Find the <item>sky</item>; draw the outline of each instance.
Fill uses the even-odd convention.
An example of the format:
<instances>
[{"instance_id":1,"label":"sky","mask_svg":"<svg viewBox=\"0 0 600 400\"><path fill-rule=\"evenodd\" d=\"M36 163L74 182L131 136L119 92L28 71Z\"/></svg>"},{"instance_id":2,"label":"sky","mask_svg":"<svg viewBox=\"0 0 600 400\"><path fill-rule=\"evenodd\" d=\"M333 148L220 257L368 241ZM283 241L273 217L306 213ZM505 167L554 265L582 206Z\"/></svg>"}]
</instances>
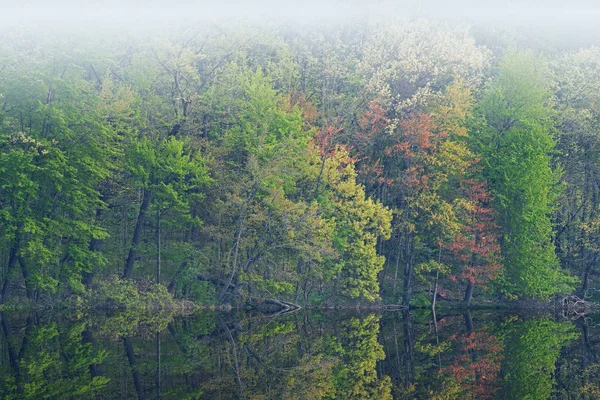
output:
<instances>
[{"instance_id":1,"label":"sky","mask_svg":"<svg viewBox=\"0 0 600 400\"><path fill-rule=\"evenodd\" d=\"M600 0L499 0L495 1L475 0L304 0L285 1L265 0L79 0L11 0L9 5L1 5L9 0L0 0L0 22L3 26L63 26L72 25L89 26L172 24L194 21L217 23L224 20L241 20L253 22L286 22L341 21L356 18L384 18L388 17L410 19L419 18L457 20L481 22L496 22L566 26L576 27L597 25L600 18Z\"/></svg>"}]
</instances>

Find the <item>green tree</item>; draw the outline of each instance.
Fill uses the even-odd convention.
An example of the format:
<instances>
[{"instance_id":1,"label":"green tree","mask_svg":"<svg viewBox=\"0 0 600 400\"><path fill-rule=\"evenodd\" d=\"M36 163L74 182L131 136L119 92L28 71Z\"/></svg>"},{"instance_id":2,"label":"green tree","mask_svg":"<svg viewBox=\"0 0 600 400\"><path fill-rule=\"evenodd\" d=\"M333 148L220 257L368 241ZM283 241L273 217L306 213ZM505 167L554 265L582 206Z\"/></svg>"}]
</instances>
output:
<instances>
[{"instance_id":1,"label":"green tree","mask_svg":"<svg viewBox=\"0 0 600 400\"><path fill-rule=\"evenodd\" d=\"M491 187L497 213L498 223L502 230L501 244L505 261L508 292L520 296L544 297L571 290L574 280L560 269L554 250L552 216L556 206L561 170L550 165L556 142L553 137L553 112L550 105L551 95L549 90L545 62L530 53L511 51L500 61L498 73L478 105L478 112L482 122L471 137L485 165L485 173Z\"/></svg>"},{"instance_id":2,"label":"green tree","mask_svg":"<svg viewBox=\"0 0 600 400\"><path fill-rule=\"evenodd\" d=\"M3 49L5 72L2 77L4 109L0 127L0 230L9 254L1 299L5 298L18 261L30 297L37 297L41 293L55 293L62 282L65 288L79 292L83 290L82 273L89 272L103 261L103 257L89 248L89 241L106 237L106 233L95 220L95 210L105 206L97 189L99 183L111 174L113 155L116 151L118 142L115 132L98 110L102 103L95 90L82 76L82 69L59 52L43 62L44 50L32 49L32 54L20 54L14 50Z\"/></svg>"},{"instance_id":3,"label":"green tree","mask_svg":"<svg viewBox=\"0 0 600 400\"><path fill-rule=\"evenodd\" d=\"M377 238L390 239L392 213L380 203L367 197L363 187L356 182L356 175L353 162L345 148L340 146L334 149L329 156L325 158L322 174L322 191L317 198L326 217L335 221L335 233L333 239L334 246L340 255L335 267L339 272L341 294L350 299L361 299L372 301L379 299L379 286L378 275L383 268L385 258L377 253Z\"/></svg>"},{"instance_id":4,"label":"green tree","mask_svg":"<svg viewBox=\"0 0 600 400\"><path fill-rule=\"evenodd\" d=\"M132 142L126 152L127 164L137 186L140 190L142 199L140 206L131 244L123 273L124 278L131 278L138 248L141 238L141 230L149 207L153 202L159 220L162 213L167 212L172 213L184 223L198 224L201 222L191 214L191 203L201 200L202 196L197 190L201 189L211 182L205 160L198 151L194 151L185 141L172 137L156 141L143 138Z\"/></svg>"}]
</instances>

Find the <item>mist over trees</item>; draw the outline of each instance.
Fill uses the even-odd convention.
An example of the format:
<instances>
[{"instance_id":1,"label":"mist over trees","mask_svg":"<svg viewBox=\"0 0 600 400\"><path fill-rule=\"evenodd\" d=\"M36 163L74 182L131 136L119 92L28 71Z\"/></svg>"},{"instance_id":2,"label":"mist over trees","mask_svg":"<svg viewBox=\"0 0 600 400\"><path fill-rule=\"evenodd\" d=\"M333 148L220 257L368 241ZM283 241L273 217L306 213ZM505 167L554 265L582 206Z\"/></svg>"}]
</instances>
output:
<instances>
[{"instance_id":1,"label":"mist over trees","mask_svg":"<svg viewBox=\"0 0 600 400\"><path fill-rule=\"evenodd\" d=\"M600 249L598 111L600 51L595 46L577 49L549 45L506 33L439 22L420 20L321 25L301 28L281 26L196 26L135 35L121 34L42 35L33 30L5 29L0 46L0 219L1 302L23 297L42 302L103 290L117 279L133 279L142 287L152 281L164 285L173 296L204 304L237 304L268 301L313 305L390 303L408 305L447 300L548 298L594 287Z\"/></svg>"}]
</instances>

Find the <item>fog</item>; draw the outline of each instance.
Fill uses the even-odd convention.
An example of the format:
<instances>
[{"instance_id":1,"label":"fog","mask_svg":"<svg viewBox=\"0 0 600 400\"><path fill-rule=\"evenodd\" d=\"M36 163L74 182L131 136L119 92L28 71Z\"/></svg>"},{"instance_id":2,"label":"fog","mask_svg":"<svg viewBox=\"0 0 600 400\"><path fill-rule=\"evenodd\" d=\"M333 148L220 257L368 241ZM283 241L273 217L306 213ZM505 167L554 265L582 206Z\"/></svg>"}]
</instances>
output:
<instances>
[{"instance_id":1,"label":"fog","mask_svg":"<svg viewBox=\"0 0 600 400\"><path fill-rule=\"evenodd\" d=\"M257 22L312 23L374 18L414 19L419 18L448 20L472 23L494 23L511 25L552 26L563 29L594 29L600 13L599 1L573 1L569 2L550 0L527 1L507 0L491 2L472 0L447 1L441 0L408 0L402 1L382 0L362 1L320 0L289 1L261 0L250 1L234 0L211 1L173 0L123 0L78 1L70 0L31 0L12 3L1 8L0 23L4 26L46 26L52 28L72 26L95 27L119 27L145 26L161 23L166 25L190 22L218 23L227 20Z\"/></svg>"}]
</instances>

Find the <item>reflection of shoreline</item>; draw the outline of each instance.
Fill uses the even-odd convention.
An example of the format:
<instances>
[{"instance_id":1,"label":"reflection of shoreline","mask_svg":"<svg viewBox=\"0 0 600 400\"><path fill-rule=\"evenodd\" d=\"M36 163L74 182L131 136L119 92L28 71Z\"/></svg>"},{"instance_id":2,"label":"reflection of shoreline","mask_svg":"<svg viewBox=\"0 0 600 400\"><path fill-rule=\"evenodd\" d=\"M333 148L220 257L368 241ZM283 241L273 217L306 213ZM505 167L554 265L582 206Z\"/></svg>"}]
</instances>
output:
<instances>
[{"instance_id":1,"label":"reflection of shoreline","mask_svg":"<svg viewBox=\"0 0 600 400\"><path fill-rule=\"evenodd\" d=\"M37 397L52 397L54 393L73 393L84 388L91 397L100 393L111 398L156 398L159 390L163 398L189 397L203 399L253 397L293 399L346 398L399 399L420 398L434 395L463 398L515 398L552 396L554 388L575 392L596 393L598 374L597 350L600 331L584 324L559 321L543 315L527 316L492 312L442 315L434 322L428 315L410 312L381 314L334 312L323 313L301 310L295 313L266 318L240 312L218 314L201 312L187 316L163 319L157 315L154 322L127 332L137 322L127 313L75 318L56 315L1 316L2 332L0 347L5 349L0 364L0 392L21 396L33 386Z\"/></svg>"}]
</instances>

